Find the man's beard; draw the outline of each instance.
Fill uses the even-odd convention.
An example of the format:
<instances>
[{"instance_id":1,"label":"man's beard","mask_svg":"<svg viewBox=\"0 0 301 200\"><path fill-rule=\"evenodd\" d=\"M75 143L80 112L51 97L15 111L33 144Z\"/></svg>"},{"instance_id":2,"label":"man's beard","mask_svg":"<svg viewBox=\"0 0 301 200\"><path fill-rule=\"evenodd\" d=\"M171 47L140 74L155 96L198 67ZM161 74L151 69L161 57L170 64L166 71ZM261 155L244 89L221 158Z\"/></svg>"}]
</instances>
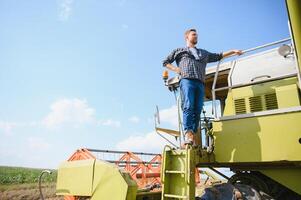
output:
<instances>
[{"instance_id":1,"label":"man's beard","mask_svg":"<svg viewBox=\"0 0 301 200\"><path fill-rule=\"evenodd\" d=\"M190 42L195 45L196 45L198 41L197 40L197 39L193 40Z\"/></svg>"}]
</instances>

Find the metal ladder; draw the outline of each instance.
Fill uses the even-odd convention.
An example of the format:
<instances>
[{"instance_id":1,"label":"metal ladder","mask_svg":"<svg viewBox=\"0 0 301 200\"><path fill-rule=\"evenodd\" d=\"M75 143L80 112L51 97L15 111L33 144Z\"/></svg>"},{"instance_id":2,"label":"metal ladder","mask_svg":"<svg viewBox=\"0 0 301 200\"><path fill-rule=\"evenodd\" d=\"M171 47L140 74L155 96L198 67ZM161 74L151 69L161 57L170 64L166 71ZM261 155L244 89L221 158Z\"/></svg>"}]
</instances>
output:
<instances>
[{"instance_id":1,"label":"metal ladder","mask_svg":"<svg viewBox=\"0 0 301 200\"><path fill-rule=\"evenodd\" d=\"M191 147L187 146L186 149L173 149L169 146L165 146L163 154L163 161L161 167L162 196L160 200L182 199L185 200L195 200L195 174L194 153Z\"/></svg>"}]
</instances>

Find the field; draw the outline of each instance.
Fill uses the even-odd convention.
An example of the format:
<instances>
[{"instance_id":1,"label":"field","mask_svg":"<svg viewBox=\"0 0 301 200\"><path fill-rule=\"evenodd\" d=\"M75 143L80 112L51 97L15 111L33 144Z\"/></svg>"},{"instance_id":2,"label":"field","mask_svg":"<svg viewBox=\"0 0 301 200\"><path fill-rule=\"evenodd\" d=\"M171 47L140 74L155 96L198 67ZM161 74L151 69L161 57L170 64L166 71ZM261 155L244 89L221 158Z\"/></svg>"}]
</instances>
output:
<instances>
[{"instance_id":1,"label":"field","mask_svg":"<svg viewBox=\"0 0 301 200\"><path fill-rule=\"evenodd\" d=\"M39 169L16 167L10 167L0 166L0 200L40 200L40 195L38 185L38 180L39 176L43 169ZM45 199L52 200L59 200L64 198L58 197L55 194L55 186L56 178L57 174L55 170L52 170L52 175L44 174L42 181L42 189Z\"/></svg>"}]
</instances>

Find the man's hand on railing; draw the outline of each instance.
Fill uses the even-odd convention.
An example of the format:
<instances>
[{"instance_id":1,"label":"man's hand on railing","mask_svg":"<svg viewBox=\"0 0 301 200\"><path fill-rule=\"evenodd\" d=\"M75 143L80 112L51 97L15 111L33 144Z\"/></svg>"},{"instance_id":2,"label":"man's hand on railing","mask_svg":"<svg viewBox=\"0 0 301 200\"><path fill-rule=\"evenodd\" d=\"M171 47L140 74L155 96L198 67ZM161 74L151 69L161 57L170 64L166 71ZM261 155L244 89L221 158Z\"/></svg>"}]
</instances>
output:
<instances>
[{"instance_id":1,"label":"man's hand on railing","mask_svg":"<svg viewBox=\"0 0 301 200\"><path fill-rule=\"evenodd\" d=\"M230 56L239 55L243 54L243 51L241 50L234 49L236 50L230 50L223 53L223 58L230 57Z\"/></svg>"},{"instance_id":2,"label":"man's hand on railing","mask_svg":"<svg viewBox=\"0 0 301 200\"><path fill-rule=\"evenodd\" d=\"M243 51L241 50L232 50L234 51L234 55L242 55L243 53Z\"/></svg>"}]
</instances>

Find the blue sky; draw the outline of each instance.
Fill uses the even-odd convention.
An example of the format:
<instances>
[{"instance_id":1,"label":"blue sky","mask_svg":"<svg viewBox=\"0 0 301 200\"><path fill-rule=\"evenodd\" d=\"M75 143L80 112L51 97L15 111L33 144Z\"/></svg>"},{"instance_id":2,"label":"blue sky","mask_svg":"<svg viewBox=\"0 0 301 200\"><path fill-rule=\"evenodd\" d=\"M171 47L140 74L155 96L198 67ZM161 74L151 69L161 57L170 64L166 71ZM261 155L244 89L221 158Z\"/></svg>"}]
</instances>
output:
<instances>
[{"instance_id":1,"label":"blue sky","mask_svg":"<svg viewBox=\"0 0 301 200\"><path fill-rule=\"evenodd\" d=\"M256 0L248 1L230 0L226 1L208 0L167 0L163 1L129 0L104 1L88 0L47 0L43 1L33 0L22 1L10 0L1 0L0 5L0 88L1 93L0 104L0 165L6 165L56 168L60 161L67 159L74 150L81 147L104 149L136 150L160 152L164 141L159 140L153 131L153 113L157 104L162 110L162 120L168 126L175 126L175 112L173 95L166 90L161 79L163 58L173 49L184 46L183 32L189 28L197 28L199 35L199 46L215 53L235 48L245 49L288 37L287 18L284 0Z\"/></svg>"}]
</instances>

